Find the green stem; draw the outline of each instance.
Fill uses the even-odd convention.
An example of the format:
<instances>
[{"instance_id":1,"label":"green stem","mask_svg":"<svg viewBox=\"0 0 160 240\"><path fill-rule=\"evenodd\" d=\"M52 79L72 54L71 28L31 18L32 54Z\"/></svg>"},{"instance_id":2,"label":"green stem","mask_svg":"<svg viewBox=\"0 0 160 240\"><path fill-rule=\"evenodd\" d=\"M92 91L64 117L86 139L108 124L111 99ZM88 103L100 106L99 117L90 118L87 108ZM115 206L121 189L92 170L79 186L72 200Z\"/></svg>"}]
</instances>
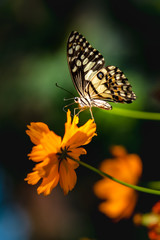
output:
<instances>
[{"instance_id":1,"label":"green stem","mask_svg":"<svg viewBox=\"0 0 160 240\"><path fill-rule=\"evenodd\" d=\"M106 177L118 183L127 187L129 187L135 190L147 193L152 194L160 195L160 191L158 190L156 190L148 188L138 186L127 183L117 179L106 173L84 162L77 160L72 157L68 155L67 157L73 160L83 166L100 175L104 177Z\"/></svg>"},{"instance_id":2,"label":"green stem","mask_svg":"<svg viewBox=\"0 0 160 240\"><path fill-rule=\"evenodd\" d=\"M133 110L118 108L114 107L111 111L107 111L107 113L112 114L128 117L139 119L154 120L160 120L160 113L146 112Z\"/></svg>"}]
</instances>

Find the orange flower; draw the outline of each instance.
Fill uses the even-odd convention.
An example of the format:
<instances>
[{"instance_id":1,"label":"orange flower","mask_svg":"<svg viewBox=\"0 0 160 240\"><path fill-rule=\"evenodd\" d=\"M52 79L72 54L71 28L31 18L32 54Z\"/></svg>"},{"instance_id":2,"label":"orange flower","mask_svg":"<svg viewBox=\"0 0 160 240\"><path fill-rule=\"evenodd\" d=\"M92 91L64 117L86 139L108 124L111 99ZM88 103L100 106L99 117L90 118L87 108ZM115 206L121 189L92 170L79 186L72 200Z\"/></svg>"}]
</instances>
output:
<instances>
[{"instance_id":1,"label":"orange flower","mask_svg":"<svg viewBox=\"0 0 160 240\"><path fill-rule=\"evenodd\" d=\"M65 194L72 190L76 184L77 178L75 171L79 164L68 157L69 156L78 160L81 154L86 154L86 150L79 146L88 144L91 141L92 137L96 135L96 124L91 119L86 122L83 126L79 127L77 125L79 121L78 116L74 116L72 124L71 119L70 111L68 109L67 116L67 121L65 124L65 133L63 139L59 136L49 129L47 125L41 122L32 123L28 127L29 130L25 131L30 137L31 140L36 146L33 147L31 153L28 155L31 160L37 163L33 169L33 172L28 174L25 179L28 183L33 185L37 183L41 178L43 180L37 190L38 194L42 193L46 195L50 194L51 190L59 183Z\"/></svg>"},{"instance_id":2,"label":"orange flower","mask_svg":"<svg viewBox=\"0 0 160 240\"><path fill-rule=\"evenodd\" d=\"M99 205L99 210L106 215L116 221L118 221L123 218L129 218L133 212L137 199L137 193L132 189L115 182L107 178L104 178L96 183L94 186L94 191L97 197L106 200ZM111 151L112 155L116 157L112 159L107 159L102 162L100 168L101 171L105 172L118 179L131 184L137 184L138 181L142 173L142 164L141 160L138 155L134 154L128 154L125 148L121 146L112 146Z\"/></svg>"},{"instance_id":3,"label":"orange flower","mask_svg":"<svg viewBox=\"0 0 160 240\"><path fill-rule=\"evenodd\" d=\"M160 240L160 201L159 201L152 207L152 211L149 213L142 214L138 213L134 215L133 222L137 225L142 225L147 227L148 229L148 236L150 240Z\"/></svg>"}]
</instances>

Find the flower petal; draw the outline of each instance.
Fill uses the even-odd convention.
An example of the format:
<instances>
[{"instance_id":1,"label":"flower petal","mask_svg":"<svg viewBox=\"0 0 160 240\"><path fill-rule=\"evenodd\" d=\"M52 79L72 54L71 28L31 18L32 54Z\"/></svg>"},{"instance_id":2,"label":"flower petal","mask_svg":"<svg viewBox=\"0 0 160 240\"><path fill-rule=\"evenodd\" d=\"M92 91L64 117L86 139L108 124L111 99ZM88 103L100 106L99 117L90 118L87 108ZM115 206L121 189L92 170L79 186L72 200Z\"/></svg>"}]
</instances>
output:
<instances>
[{"instance_id":1,"label":"flower petal","mask_svg":"<svg viewBox=\"0 0 160 240\"><path fill-rule=\"evenodd\" d=\"M75 162L75 161L68 158L67 157L67 162L71 165L73 169L75 169L79 167L79 163ZM79 159L78 158L78 160L79 160Z\"/></svg>"},{"instance_id":2,"label":"flower petal","mask_svg":"<svg viewBox=\"0 0 160 240\"><path fill-rule=\"evenodd\" d=\"M44 177L47 177L52 173L50 172L54 170L51 168L56 168L55 165L56 165L58 169L58 167L59 161L56 154L53 154L49 156L48 159L49 159L48 163L43 166L43 169L45 173Z\"/></svg>"},{"instance_id":3,"label":"flower petal","mask_svg":"<svg viewBox=\"0 0 160 240\"><path fill-rule=\"evenodd\" d=\"M57 185L59 181L58 165L59 164L54 164L56 165L52 165L54 166L52 167L48 176L43 178L41 185L38 187L37 192L38 194L43 193L44 195L48 195L50 194L52 189L57 186Z\"/></svg>"},{"instance_id":4,"label":"flower petal","mask_svg":"<svg viewBox=\"0 0 160 240\"><path fill-rule=\"evenodd\" d=\"M106 201L102 203L99 205L99 209L100 211L116 221L118 221L123 218L129 218L131 215L134 209L137 199L137 195L135 194L127 196L130 198L123 199L119 198L119 200Z\"/></svg>"},{"instance_id":5,"label":"flower petal","mask_svg":"<svg viewBox=\"0 0 160 240\"><path fill-rule=\"evenodd\" d=\"M72 148L72 145L69 149L68 147L69 154L67 154L74 158L78 160L80 155L88 154L87 153L87 151L83 148L77 147L79 148Z\"/></svg>"},{"instance_id":6,"label":"flower petal","mask_svg":"<svg viewBox=\"0 0 160 240\"><path fill-rule=\"evenodd\" d=\"M51 154L59 152L59 151L61 144L61 137L57 135L52 131L49 132L43 136L42 140L41 138L41 143L44 149L47 153L47 154Z\"/></svg>"},{"instance_id":7,"label":"flower petal","mask_svg":"<svg viewBox=\"0 0 160 240\"><path fill-rule=\"evenodd\" d=\"M85 141L86 142L81 145L85 145L89 143L92 139L92 137L97 135L96 132L96 124L95 124L93 119L89 119L84 125L79 128L79 131L86 133L87 133L88 139L89 140Z\"/></svg>"},{"instance_id":8,"label":"flower petal","mask_svg":"<svg viewBox=\"0 0 160 240\"><path fill-rule=\"evenodd\" d=\"M87 144L92 140L93 136L98 135L94 132L96 131L96 127L95 123L90 122L93 120L89 121L88 122L84 125L86 125L83 129L83 127L78 128L80 129L76 131L70 138L66 144L66 146L72 146L72 148L74 148L78 147L82 145L86 145ZM91 124L86 124L89 123Z\"/></svg>"},{"instance_id":9,"label":"flower petal","mask_svg":"<svg viewBox=\"0 0 160 240\"><path fill-rule=\"evenodd\" d=\"M40 143L40 139L43 137L43 133L48 133L50 131L48 127L45 123L39 122L32 122L30 123L32 124L28 125L27 126L29 130L26 130L27 136L28 134L32 142L36 145L38 145Z\"/></svg>"},{"instance_id":10,"label":"flower petal","mask_svg":"<svg viewBox=\"0 0 160 240\"><path fill-rule=\"evenodd\" d=\"M135 176L135 178L139 178L141 176L142 172L142 168L143 168L141 159L140 158L137 154L128 154L127 158L127 162L129 166L128 167L130 170L130 174L133 176ZM138 182L136 181L134 184L135 184Z\"/></svg>"},{"instance_id":11,"label":"flower petal","mask_svg":"<svg viewBox=\"0 0 160 240\"><path fill-rule=\"evenodd\" d=\"M72 166L65 160L63 160L60 165L59 174L60 172L60 185L63 190L63 191L65 195L74 188L75 184L76 184L77 178L76 174Z\"/></svg>"},{"instance_id":12,"label":"flower petal","mask_svg":"<svg viewBox=\"0 0 160 240\"><path fill-rule=\"evenodd\" d=\"M119 145L114 145L116 146L112 146L110 149L111 154L116 157L125 157L127 155L127 151L126 150L123 146Z\"/></svg>"},{"instance_id":13,"label":"flower petal","mask_svg":"<svg viewBox=\"0 0 160 240\"><path fill-rule=\"evenodd\" d=\"M43 178L46 174L46 172L45 167L49 165L50 161L50 160L48 157L46 158L41 162L35 165L34 169L33 167L33 171L39 172L38 173L40 178Z\"/></svg>"},{"instance_id":14,"label":"flower petal","mask_svg":"<svg viewBox=\"0 0 160 240\"><path fill-rule=\"evenodd\" d=\"M65 124L65 133L63 139L63 147L72 136L73 135L74 135L76 131L77 133L78 128L77 125L79 121L79 119L77 115L74 116L72 124L71 121L71 113L69 109L67 112L67 122Z\"/></svg>"},{"instance_id":15,"label":"flower petal","mask_svg":"<svg viewBox=\"0 0 160 240\"><path fill-rule=\"evenodd\" d=\"M24 180L28 182L28 184L34 185L39 181L41 177L39 175L38 171L34 171L34 172L27 174L27 176Z\"/></svg>"},{"instance_id":16,"label":"flower petal","mask_svg":"<svg viewBox=\"0 0 160 240\"><path fill-rule=\"evenodd\" d=\"M46 159L47 153L44 149L41 144L38 145L33 147L31 153L27 155L30 157L28 158L35 162L39 162L43 160L45 157Z\"/></svg>"},{"instance_id":17,"label":"flower petal","mask_svg":"<svg viewBox=\"0 0 160 240\"><path fill-rule=\"evenodd\" d=\"M81 160L79 158L80 155L85 154L87 153L85 149L83 148L76 148L74 149L68 149L69 153L68 156L69 156L77 160ZM77 162L68 157L67 156L67 160L69 164L74 168L72 169L76 169L79 165Z\"/></svg>"}]
</instances>

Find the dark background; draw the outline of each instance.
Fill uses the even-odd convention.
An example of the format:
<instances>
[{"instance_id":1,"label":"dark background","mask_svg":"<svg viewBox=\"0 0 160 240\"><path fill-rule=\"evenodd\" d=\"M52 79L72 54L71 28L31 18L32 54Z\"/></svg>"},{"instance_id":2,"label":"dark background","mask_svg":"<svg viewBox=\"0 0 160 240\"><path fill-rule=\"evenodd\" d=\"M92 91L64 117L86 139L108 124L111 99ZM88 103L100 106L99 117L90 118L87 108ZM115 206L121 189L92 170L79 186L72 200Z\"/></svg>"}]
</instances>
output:
<instances>
[{"instance_id":1,"label":"dark background","mask_svg":"<svg viewBox=\"0 0 160 240\"><path fill-rule=\"evenodd\" d=\"M97 206L100 201L93 194L93 184L100 178L90 171L81 167L77 168L78 181L74 190L65 196L59 187L53 190L51 195L46 197L37 195L35 186L30 186L23 180L34 165L27 157L33 146L25 132L27 124L34 121L40 121L44 122L59 135L63 136L66 116L62 109L66 103L62 99L72 97L67 93L55 87L55 82L77 95L76 91L73 86L66 59L66 42L71 31L76 30L82 33L93 46L101 52L105 59L107 65L116 65L123 71L128 78L138 99L130 105L117 104L113 103L112 106L129 109L151 112L160 112L160 83L159 62L160 50L159 46L160 40L159 28L160 6L159 0L126 0L118 1L114 0L84 1L19 0L0 0L0 134L1 138L0 177L0 240L72 240L84 237L100 240L110 239L114 240L119 238L133 240L148 239L146 229L133 226L132 218L128 220L123 220L116 224L98 211ZM139 120L127 117L113 115L95 108L93 112L96 122L98 135L86 148L88 154L80 159L97 167L103 159L111 157L109 151L109 146L119 144L124 145L129 153L137 153L143 161L143 172L141 183L155 180L159 181L159 143L160 125L158 121L144 120ZM158 201L160 197L147 194L139 193L139 197L135 212L149 212L153 204ZM90 119L89 111L80 114L80 125Z\"/></svg>"}]
</instances>

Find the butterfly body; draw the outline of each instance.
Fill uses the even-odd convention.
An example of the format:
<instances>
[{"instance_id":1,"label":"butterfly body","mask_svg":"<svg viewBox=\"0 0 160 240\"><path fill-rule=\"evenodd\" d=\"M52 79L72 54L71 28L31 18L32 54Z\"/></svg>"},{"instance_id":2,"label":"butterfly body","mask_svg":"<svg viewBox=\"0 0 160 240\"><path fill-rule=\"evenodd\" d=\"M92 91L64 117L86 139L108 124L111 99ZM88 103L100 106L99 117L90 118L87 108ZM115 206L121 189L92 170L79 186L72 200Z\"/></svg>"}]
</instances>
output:
<instances>
[{"instance_id":1,"label":"butterfly body","mask_svg":"<svg viewBox=\"0 0 160 240\"><path fill-rule=\"evenodd\" d=\"M113 66L109 66L105 67L105 62L103 57L97 50L93 48L85 38L81 34L76 31L72 31L68 39L67 48L67 58L70 71L74 85L78 92L80 96L75 98L75 102L79 104L80 109L89 108L92 116L91 108L96 107L107 110L111 110L112 108L108 101L124 103L130 103L137 98L136 97L128 80L122 71L117 67Z\"/></svg>"},{"instance_id":2,"label":"butterfly body","mask_svg":"<svg viewBox=\"0 0 160 240\"><path fill-rule=\"evenodd\" d=\"M107 110L111 110L112 108L110 104L103 100L99 99L94 99L79 97L77 97L73 100L77 103L78 103L81 109L84 108L84 109L87 108L97 107L103 109Z\"/></svg>"}]
</instances>

